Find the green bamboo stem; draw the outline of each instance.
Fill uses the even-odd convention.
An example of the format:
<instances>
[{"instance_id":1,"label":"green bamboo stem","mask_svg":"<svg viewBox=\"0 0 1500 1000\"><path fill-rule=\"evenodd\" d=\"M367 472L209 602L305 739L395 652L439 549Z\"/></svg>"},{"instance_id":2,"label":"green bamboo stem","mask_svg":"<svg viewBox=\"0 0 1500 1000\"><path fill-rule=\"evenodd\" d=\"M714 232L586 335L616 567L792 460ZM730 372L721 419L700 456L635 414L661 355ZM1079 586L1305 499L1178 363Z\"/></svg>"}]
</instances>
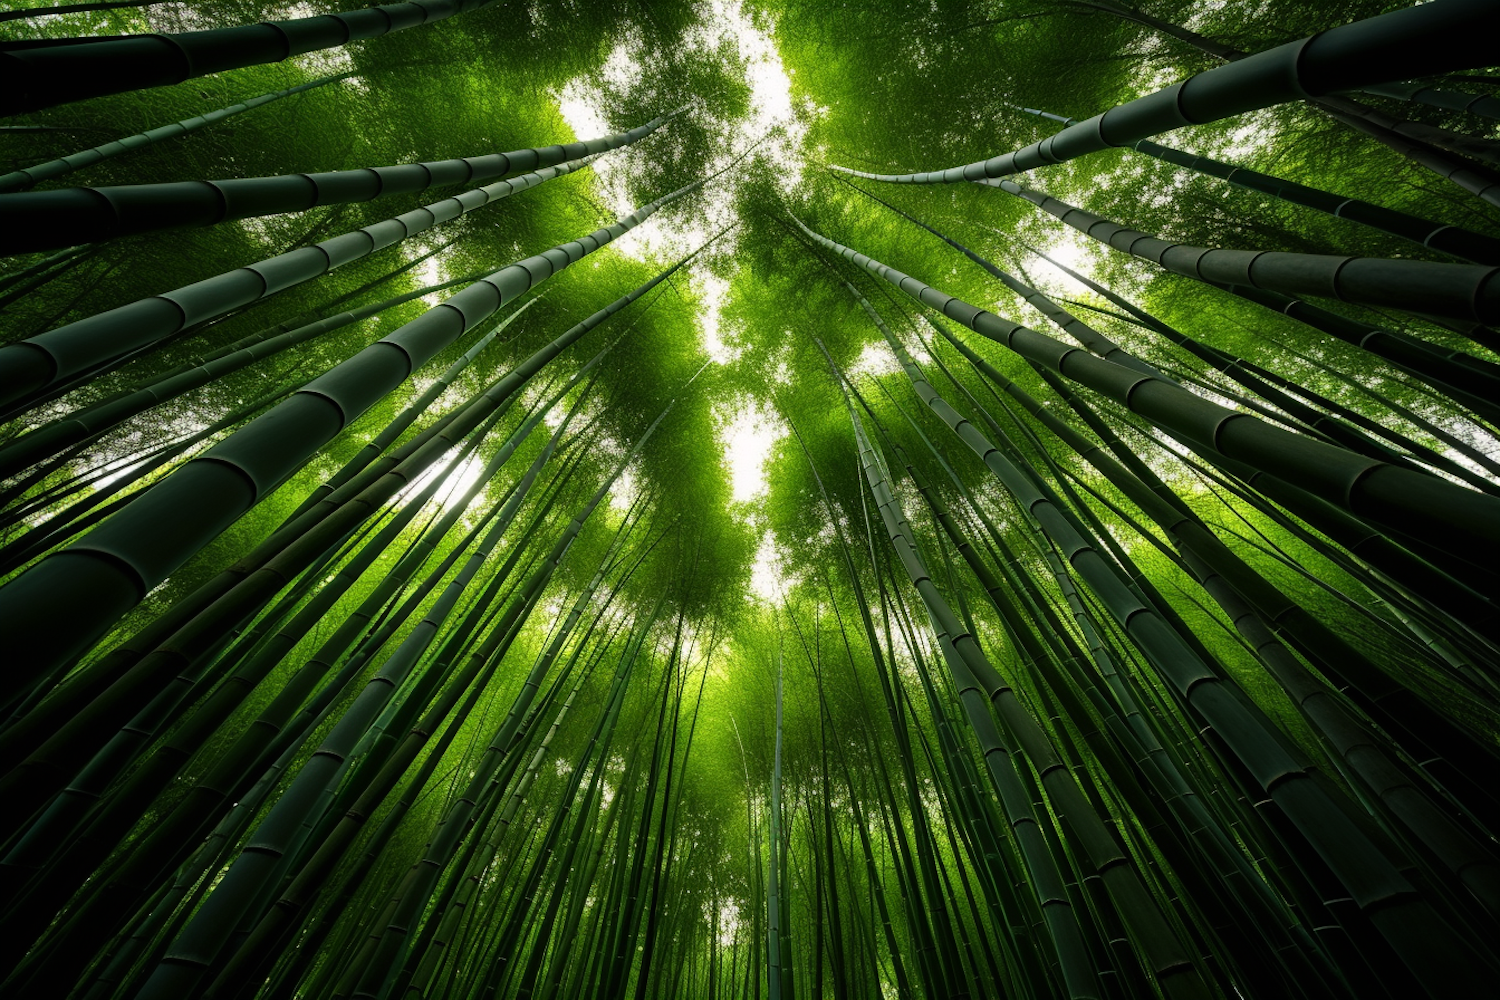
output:
<instances>
[{"instance_id":1,"label":"green bamboo stem","mask_svg":"<svg viewBox=\"0 0 1500 1000\"><path fill-rule=\"evenodd\" d=\"M82 541L51 555L0 590L0 622L11 613L28 622L28 629L54 632L53 641L37 646L26 660L13 664L11 683L16 686L93 641L111 622L303 464L324 444L448 345L520 294L643 222L663 206L703 186L699 180L642 207L615 224L493 273L332 369L153 488L149 495L100 525ZM66 635L45 625L61 612L69 619ZM80 599L91 601L86 615L77 611ZM567 344L554 342L554 355Z\"/></svg>"},{"instance_id":2,"label":"green bamboo stem","mask_svg":"<svg viewBox=\"0 0 1500 1000\"><path fill-rule=\"evenodd\" d=\"M124 464L126 471L101 488L96 488L86 496L17 535L0 548L0 574L8 574L113 513L152 484L141 482L165 465L174 461L209 439L250 418L266 407L285 397L293 388L286 386L261 395L236 408L203 429L169 446L154 450L143 459L133 455ZM119 495L134 487L139 488L124 496ZM89 484L79 483L80 491ZM102 478L105 474L102 470L97 478Z\"/></svg>"},{"instance_id":3,"label":"green bamboo stem","mask_svg":"<svg viewBox=\"0 0 1500 1000\"><path fill-rule=\"evenodd\" d=\"M400 515L363 549L361 556L329 580L291 622L268 639L166 745L134 771L126 788L117 795L109 808L120 817L111 829L104 816L95 819L89 834L106 850L124 830L119 821L133 822L149 802L270 669L277 665L395 538L404 523ZM480 490L495 475L562 394L537 409L495 453L463 495L449 500L447 512L426 529L366 602L378 604L426 560ZM315 659L289 681L274 704L231 749L209 781L209 788L225 780L223 770L257 752L261 742L276 736L283 724L276 720L295 710L302 696L352 638L352 625L369 619L359 615L340 629ZM490 512L500 516L472 557L480 563L509 525L515 511L567 424L566 419L511 496ZM201 795L192 797L193 808L174 812L177 824L187 821L201 823L210 805ZM461 545L452 550L418 593L431 588L467 546ZM152 833L157 852L171 842L172 822L163 822ZM73 865L80 875L87 875L96 862ZM423 495L431 496L442 483L436 476ZM135 862L128 875L152 864L149 860ZM462 452L451 465L461 464L467 452ZM420 496L407 503L406 507L419 506ZM396 622L404 621L408 614L397 613Z\"/></svg>"},{"instance_id":4,"label":"green bamboo stem","mask_svg":"<svg viewBox=\"0 0 1500 1000\"><path fill-rule=\"evenodd\" d=\"M381 771L392 778L377 777L345 819L304 865L228 963L219 968L216 989L241 982L241 977L272 953L268 946L294 928L310 902L309 893L315 892L380 797L421 745L421 741L408 739L398 755L393 755ZM631 451L569 523L525 588L525 594L507 610L505 620L491 629L490 638L471 655L463 673L471 678L481 664L503 654L516 630L582 529L583 523L607 493L610 486L667 415L665 410L634 444ZM194 934L181 942L188 966L158 966L158 984L170 992L172 983L198 979L213 959L204 953L217 951L225 936L209 917L203 917ZM497 764L505 758L510 742L551 659L544 658L537 664L487 754ZM244 856L246 879L251 879L256 858ZM239 907L239 901L226 896L225 905ZM452 703L432 709L451 712ZM447 836L460 833L455 826ZM418 728L430 733L431 725Z\"/></svg>"},{"instance_id":5,"label":"green bamboo stem","mask_svg":"<svg viewBox=\"0 0 1500 1000\"><path fill-rule=\"evenodd\" d=\"M1331 443L1389 463L1411 467L1408 459L1356 430L1326 416L1284 391L1290 385L1223 352L1213 349L1159 323L1151 327L1218 370L1301 422L1308 430ZM1158 376L1160 370L1139 360L1092 327L1057 305L1053 300L1030 285L1016 279L997 266L918 219L860 189L857 190L953 246L1003 282L1055 324L1101 358ZM1444 469L1489 492L1500 492L1499 487L1405 438L1402 442ZM1247 399L1247 407L1271 419L1284 419L1264 409L1262 405ZM1376 426L1373 421L1363 420L1361 426ZM1088 281L1068 268L1069 275ZM1093 282L1086 282L1101 291Z\"/></svg>"},{"instance_id":6,"label":"green bamboo stem","mask_svg":"<svg viewBox=\"0 0 1500 1000\"><path fill-rule=\"evenodd\" d=\"M48 161L0 175L0 192L19 191L111 158L129 153L144 146L184 135L238 114L290 96L349 79L353 74L346 73L326 77L296 86L259 95L220 109L152 129Z\"/></svg>"},{"instance_id":7,"label":"green bamboo stem","mask_svg":"<svg viewBox=\"0 0 1500 1000\"><path fill-rule=\"evenodd\" d=\"M914 184L953 183L1005 176L1138 141L1177 127L1208 123L1285 102L1374 84L1490 64L1492 54L1465 35L1493 31L1500 15L1478 0L1447 0L1436 5L1408 9L1341 26L1195 75L1178 84L1117 107L1023 149L945 170L900 174L874 174L836 166L830 168L867 179ZM1428 48L1419 58L1415 50Z\"/></svg>"},{"instance_id":8,"label":"green bamboo stem","mask_svg":"<svg viewBox=\"0 0 1500 1000\"><path fill-rule=\"evenodd\" d=\"M1233 378L1232 369L1238 369L1283 391L1301 396L1334 415L1358 426L1368 433L1378 435L1411 453L1424 463L1460 477L1479 488L1482 481L1493 490L1493 484L1427 446L1317 392L1305 384L1297 383L1248 360L1200 343L1076 271L1032 248L1027 249L1126 311L1128 315L1106 314L1149 330L1181 346ZM1282 344L1276 344L1277 349L1305 361L1353 388L1370 395L1382 406L1474 461L1492 475L1500 475L1500 465L1472 445L1392 400L1376 393L1345 375ZM1096 311L1097 307L1082 303L1073 303ZM1324 426L1321 421L1309 426Z\"/></svg>"},{"instance_id":9,"label":"green bamboo stem","mask_svg":"<svg viewBox=\"0 0 1500 1000\"><path fill-rule=\"evenodd\" d=\"M1477 95L1465 92L1408 83L1391 83L1373 85L1362 88L1363 93L1390 99L1424 104L1448 110L1460 111L1491 118L1500 118L1500 99L1487 95Z\"/></svg>"},{"instance_id":10,"label":"green bamboo stem","mask_svg":"<svg viewBox=\"0 0 1500 1000\"><path fill-rule=\"evenodd\" d=\"M532 375L575 339L612 313L605 309L540 350L518 368L506 374L464 406L419 445L367 483L356 481L324 502L329 509L306 530L292 532L266 559L240 573L219 574L225 584L205 605L174 625L152 651L132 664L110 688L96 696L86 709L51 737L4 779L24 789L30 802L47 793L72 762L80 763L97 740L97 730L107 720L128 718L128 707L203 653L228 622L239 621L279 590L289 572L299 572L308 558L365 519L414 480L521 389Z\"/></svg>"},{"instance_id":11,"label":"green bamboo stem","mask_svg":"<svg viewBox=\"0 0 1500 1000\"><path fill-rule=\"evenodd\" d=\"M131 392L88 405L17 436L0 447L0 479L17 474L30 465L71 446L92 439L127 420L226 375L276 355L285 350L376 315L401 304L456 285L470 283L482 276L477 274L441 282L350 311L346 311L254 342L231 351L217 352L197 366L156 380ZM481 340L485 347L493 341L493 333ZM530 305L526 303L511 318Z\"/></svg>"},{"instance_id":12,"label":"green bamboo stem","mask_svg":"<svg viewBox=\"0 0 1500 1000\"><path fill-rule=\"evenodd\" d=\"M1130 598L1097 555L1026 477L932 390L898 342L891 343L919 394L985 462L1040 522L1072 564L1179 693L1209 724L1332 871L1412 971L1440 992L1451 992L1458 978L1483 975L1484 961L1448 934L1432 932L1443 920L1350 820L1339 806L1284 749L1276 736L1231 693L1229 686L1193 655L1151 609ZM1414 935L1427 938L1419 947ZM1447 953L1437 960L1437 948Z\"/></svg>"},{"instance_id":13,"label":"green bamboo stem","mask_svg":"<svg viewBox=\"0 0 1500 1000\"><path fill-rule=\"evenodd\" d=\"M1083 799L1076 783L1057 760L1046 738L1016 702L1014 711L1003 709L1007 725L1021 740L1027 753L1042 772L1050 794L1079 800L1061 804L1087 843L1092 864L1105 867L1113 898L1128 915L1140 946L1146 950L1159 983L1169 996L1212 996L1191 960L1184 954L1131 871L1106 830ZM972 724L978 733L998 788L1006 772L995 761L995 754L1005 752L972 666L982 660L986 673L998 680L997 673L933 588L924 564L910 540L910 531L863 434L857 415L851 409L870 487L876 497L893 543L932 617L933 624ZM1044 912L1072 909L1060 884L1053 898L1044 898ZM1003 681L993 684L1003 702L1010 688ZM1046 847L1035 848L1045 856ZM1090 816L1096 826L1089 830Z\"/></svg>"},{"instance_id":14,"label":"green bamboo stem","mask_svg":"<svg viewBox=\"0 0 1500 1000\"><path fill-rule=\"evenodd\" d=\"M1424 219L1357 199L1344 197L1246 168L1235 166L1204 156L1187 153L1144 139L1132 145L1132 149L1162 161L1225 180L1229 183L1405 239L1432 250L1479 264L1500 265L1500 240L1450 224L1437 224Z\"/></svg>"},{"instance_id":15,"label":"green bamboo stem","mask_svg":"<svg viewBox=\"0 0 1500 1000\"><path fill-rule=\"evenodd\" d=\"M316 173L300 173L266 177L55 189L38 192L0 193L0 219L6 223L5 235L0 237L0 255L17 255L171 229L211 226L242 219L305 211L320 206L374 201L383 197L416 194L434 188L482 184L513 172L533 172L565 163L578 163L635 142L655 131L686 109L679 109L631 130L584 141L437 161Z\"/></svg>"},{"instance_id":16,"label":"green bamboo stem","mask_svg":"<svg viewBox=\"0 0 1500 1000\"><path fill-rule=\"evenodd\" d=\"M9 51L0 56L0 115L12 115L94 97L173 84L208 74L284 60L290 57L384 35L489 6L492 0L421 0L408 4L394 4L312 17L177 34L123 36L105 39L58 40L59 44Z\"/></svg>"},{"instance_id":17,"label":"green bamboo stem","mask_svg":"<svg viewBox=\"0 0 1500 1000\"><path fill-rule=\"evenodd\" d=\"M1425 841L1491 912L1500 901L1500 866L1392 767L1369 732L1358 727L1302 665L1277 639L1246 599L1278 613L1268 621L1285 628L1287 612L1295 606L1284 597L1264 597L1273 591L1259 576L1212 539L1199 519L1159 481L1144 462L1135 461L1131 471L1103 455L1100 448L1059 420L1054 414L986 364L985 374L996 380L1049 430L1102 473L1176 540L1186 561L1276 679L1375 794L1392 805L1413 834L1430 839ZM1254 597L1241 593L1231 579L1242 585L1255 583ZM1065 398L1082 412L1083 402L1065 393ZM1351 650L1347 650L1346 663L1359 657ZM1227 577L1211 567L1225 564Z\"/></svg>"},{"instance_id":18,"label":"green bamboo stem","mask_svg":"<svg viewBox=\"0 0 1500 1000\"><path fill-rule=\"evenodd\" d=\"M466 789L435 828L426 853L398 887L391 916L373 928L370 942L354 959L335 995L372 996L387 984L402 950L436 885L438 876L450 863L469 824L467 818L485 794L495 772L488 766L479 766ZM543 675L557 659L607 573L627 533L623 531L618 534L591 581L580 592L540 659L527 683ZM557 716L497 818L504 827L509 825L535 778L536 770L563 717ZM497 736L486 753L494 753L497 744L509 748L509 741ZM586 644L580 643L572 655L576 657ZM564 715L573 695L562 709Z\"/></svg>"},{"instance_id":19,"label":"green bamboo stem","mask_svg":"<svg viewBox=\"0 0 1500 1000\"><path fill-rule=\"evenodd\" d=\"M489 184L338 236L199 281L159 295L144 298L0 348L0 406L31 405L51 387L83 373L107 371L122 363L121 358L153 347L196 326L304 282L521 191L582 168L582 163L574 161Z\"/></svg>"},{"instance_id":20,"label":"green bamboo stem","mask_svg":"<svg viewBox=\"0 0 1500 1000\"><path fill-rule=\"evenodd\" d=\"M1477 319L1491 307L1481 303L1492 267L1398 259L1357 258L1277 252L1207 249L1165 241L1128 228L1002 178L991 185L1030 202L1093 239L1168 270L1214 285L1230 286L1258 302L1268 295L1318 295L1347 301ZM1326 331L1431 380L1437 379L1470 393L1488 393L1500 378L1500 366L1458 351L1448 351L1405 334L1365 326L1357 336L1340 326L1327 326ZM1496 315L1500 317L1500 292L1496 293Z\"/></svg>"},{"instance_id":21,"label":"green bamboo stem","mask_svg":"<svg viewBox=\"0 0 1500 1000\"><path fill-rule=\"evenodd\" d=\"M1297 96L1305 97L1308 103L1349 127L1368 135L1402 155L1491 203L1500 203L1500 174L1479 166L1461 156L1456 158L1447 151L1455 147L1450 140L1457 139L1462 146L1466 138L1418 123L1397 121L1378 114L1371 109L1331 92L1313 97L1310 93ZM1145 25L1160 33L1177 39L1225 62L1234 63L1248 58L1246 53L1180 26L1104 0L1074 0L1089 6Z\"/></svg>"},{"instance_id":22,"label":"green bamboo stem","mask_svg":"<svg viewBox=\"0 0 1500 1000\"><path fill-rule=\"evenodd\" d=\"M1223 455L1258 466L1263 472L1297 481L1304 490L1356 514L1400 526L1402 530L1449 552L1500 551L1500 501L1427 476L1358 457L1344 451L1269 426L1253 418L1195 396L1176 384L1107 362L972 306L809 230L810 238L977 332L1073 380L1128 405L1129 410L1197 442L1210 442Z\"/></svg>"}]
</instances>

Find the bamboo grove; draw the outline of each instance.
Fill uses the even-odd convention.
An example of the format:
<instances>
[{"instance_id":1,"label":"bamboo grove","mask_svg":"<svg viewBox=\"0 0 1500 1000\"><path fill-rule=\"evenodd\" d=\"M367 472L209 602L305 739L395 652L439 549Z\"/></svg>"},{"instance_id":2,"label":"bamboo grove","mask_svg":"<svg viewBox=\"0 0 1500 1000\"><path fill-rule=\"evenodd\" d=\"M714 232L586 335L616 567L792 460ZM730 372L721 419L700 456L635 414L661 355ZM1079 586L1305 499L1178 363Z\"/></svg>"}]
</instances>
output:
<instances>
[{"instance_id":1,"label":"bamboo grove","mask_svg":"<svg viewBox=\"0 0 1500 1000\"><path fill-rule=\"evenodd\" d=\"M1500 90L1493 0L1226 5L1187 0L938 0L928 3L426 0L377 6L208 0L12 5L0 30L0 992L19 998L811 998L1474 999L1500 989Z\"/></svg>"}]
</instances>

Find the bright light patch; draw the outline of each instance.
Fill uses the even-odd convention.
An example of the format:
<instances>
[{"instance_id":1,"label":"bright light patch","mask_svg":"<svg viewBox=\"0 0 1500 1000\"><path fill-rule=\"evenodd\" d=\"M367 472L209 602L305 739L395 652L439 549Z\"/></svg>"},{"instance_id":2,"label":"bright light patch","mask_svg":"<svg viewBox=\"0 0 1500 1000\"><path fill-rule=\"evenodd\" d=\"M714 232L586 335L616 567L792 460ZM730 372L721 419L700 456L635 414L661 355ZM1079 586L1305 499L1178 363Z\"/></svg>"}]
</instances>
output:
<instances>
[{"instance_id":1,"label":"bright light patch","mask_svg":"<svg viewBox=\"0 0 1500 1000\"><path fill-rule=\"evenodd\" d=\"M626 467L618 476L611 487L609 494L609 502L612 509L622 514L626 513L635 502L639 495L639 486L632 468Z\"/></svg>"},{"instance_id":2,"label":"bright light patch","mask_svg":"<svg viewBox=\"0 0 1500 1000\"><path fill-rule=\"evenodd\" d=\"M871 341L866 343L856 361L845 369L847 375L852 379L862 376L877 377L901 373L901 366L884 341Z\"/></svg>"},{"instance_id":3,"label":"bright light patch","mask_svg":"<svg viewBox=\"0 0 1500 1000\"><path fill-rule=\"evenodd\" d=\"M1215 154L1217 158L1233 163L1241 164L1252 162L1265 153L1278 137L1271 125L1272 120L1268 112L1263 111L1242 116L1237 127L1230 131Z\"/></svg>"},{"instance_id":4,"label":"bright light patch","mask_svg":"<svg viewBox=\"0 0 1500 1000\"><path fill-rule=\"evenodd\" d=\"M773 413L753 403L738 410L720 432L725 456L731 475L732 499L737 503L744 503L766 493L767 487L764 464L776 442L787 433L785 426Z\"/></svg>"},{"instance_id":5,"label":"bright light patch","mask_svg":"<svg viewBox=\"0 0 1500 1000\"><path fill-rule=\"evenodd\" d=\"M711 176L750 152L772 166L784 191L790 191L801 178L801 150L807 127L796 118L789 78L770 33L759 29L738 0L710 0L700 8L698 23L683 35L682 46L691 53L733 52L745 63L744 76L750 88L748 116L721 124L725 142L721 152L704 165L704 176ZM705 187L702 214L694 219L650 220L612 243L620 252L639 259L682 256L737 220L733 205L740 171L733 169ZM617 44L599 72L580 76L564 85L557 95L560 114L580 139L608 133L601 111L607 95L628 95L639 76L643 42L639 37L629 37ZM596 194L609 211L620 217L634 209L627 191L632 150L627 149L600 158L593 167L597 179Z\"/></svg>"},{"instance_id":6,"label":"bright light patch","mask_svg":"<svg viewBox=\"0 0 1500 1000\"><path fill-rule=\"evenodd\" d=\"M601 117L598 110L589 100L586 78L578 77L566 84L558 97L559 112L567 124L580 139L596 138L610 133L607 123Z\"/></svg>"},{"instance_id":7,"label":"bright light patch","mask_svg":"<svg viewBox=\"0 0 1500 1000\"><path fill-rule=\"evenodd\" d=\"M704 351L718 364L728 363L738 358L739 350L726 344L722 338L721 315L728 286L727 282L710 272L704 270L696 278L702 306L699 316Z\"/></svg>"},{"instance_id":8,"label":"bright light patch","mask_svg":"<svg viewBox=\"0 0 1500 1000\"><path fill-rule=\"evenodd\" d=\"M718 943L721 948L729 948L735 943L742 925L740 906L737 900L730 898L719 907L719 932ZM730 860L726 854L726 861Z\"/></svg>"},{"instance_id":9,"label":"bright light patch","mask_svg":"<svg viewBox=\"0 0 1500 1000\"><path fill-rule=\"evenodd\" d=\"M461 502L464 494L477 483L485 463L478 455L472 455L456 467L445 464L432 466L398 494L403 502L418 495L430 485L435 478L446 477L435 496L441 510L446 511Z\"/></svg>"},{"instance_id":10,"label":"bright light patch","mask_svg":"<svg viewBox=\"0 0 1500 1000\"><path fill-rule=\"evenodd\" d=\"M436 257L428 257L417 269L417 278L422 288L442 282L443 278L441 267ZM421 297L422 301L430 307L436 307L442 300L442 295L438 292L432 292Z\"/></svg>"},{"instance_id":11,"label":"bright light patch","mask_svg":"<svg viewBox=\"0 0 1500 1000\"><path fill-rule=\"evenodd\" d=\"M783 595L797 581L784 573L784 566L778 552L774 532L768 530L762 534L761 541L752 568L750 586L751 592L761 600L779 604Z\"/></svg>"},{"instance_id":12,"label":"bright light patch","mask_svg":"<svg viewBox=\"0 0 1500 1000\"><path fill-rule=\"evenodd\" d=\"M1084 274L1089 274L1094 265L1097 244L1082 234L1070 228L1064 228L1039 247L1041 253L1053 261ZM1028 255L1022 266L1035 277L1038 271L1064 276L1039 255Z\"/></svg>"}]
</instances>

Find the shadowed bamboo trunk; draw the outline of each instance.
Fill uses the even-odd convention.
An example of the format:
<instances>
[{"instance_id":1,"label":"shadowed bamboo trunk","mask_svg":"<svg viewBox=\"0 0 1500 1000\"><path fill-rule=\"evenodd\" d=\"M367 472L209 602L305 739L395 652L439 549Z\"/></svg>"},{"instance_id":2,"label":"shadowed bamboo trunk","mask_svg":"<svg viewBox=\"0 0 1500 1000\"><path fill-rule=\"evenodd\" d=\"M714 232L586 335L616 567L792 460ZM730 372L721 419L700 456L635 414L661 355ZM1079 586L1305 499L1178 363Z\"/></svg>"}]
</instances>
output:
<instances>
[{"instance_id":1,"label":"shadowed bamboo trunk","mask_svg":"<svg viewBox=\"0 0 1500 1000\"><path fill-rule=\"evenodd\" d=\"M1316 295L1373 306L1393 307L1407 312L1476 319L1493 309L1500 318L1500 285L1492 292L1494 268L1401 259L1383 259L1203 248L1169 242L1126 227L1004 179L986 182L1030 202L1091 238L1175 273L1220 286L1288 314L1317 321L1318 328L1397 365L1466 404L1473 401L1490 413L1500 413L1489 400L1500 386L1500 365L1461 352L1443 349L1410 336L1342 319L1285 296ZM1493 293L1495 306L1484 303Z\"/></svg>"},{"instance_id":2,"label":"shadowed bamboo trunk","mask_svg":"<svg viewBox=\"0 0 1500 1000\"><path fill-rule=\"evenodd\" d=\"M1115 903L1127 917L1162 989L1172 998L1213 995L1128 866L1112 838L1083 799L1071 775L1060 771L1043 732L1020 714L1002 708L1007 727L1025 742L1027 755L1037 761L1044 780L1056 776L1048 785L1049 794L1067 800L1059 803L1073 821L1093 864L1100 867ZM1002 799L1007 796L1008 770L994 758L997 753L1007 760L1011 754L1003 745L974 672L975 664L994 679L985 681L1001 698L1009 690L933 586L884 473L864 433L858 414L851 410L866 475L895 550L921 596L945 657ZM1069 907L1065 891L1059 886L1041 899L1044 913ZM1042 837L1034 818L1026 825ZM1047 849L1039 844L1033 849L1046 855ZM1071 995L1095 995L1073 989Z\"/></svg>"},{"instance_id":3,"label":"shadowed bamboo trunk","mask_svg":"<svg viewBox=\"0 0 1500 1000\"><path fill-rule=\"evenodd\" d=\"M48 161L0 175L0 192L20 191L34 185L130 152L153 143L169 140L283 98L349 79L353 74L346 73L326 77L296 86L259 95L215 111L156 128Z\"/></svg>"},{"instance_id":4,"label":"shadowed bamboo trunk","mask_svg":"<svg viewBox=\"0 0 1500 1000\"><path fill-rule=\"evenodd\" d=\"M853 176L896 183L933 184L993 179L1139 141L1175 128L1217 121L1257 109L1346 89L1491 64L1492 54L1470 34L1487 35L1500 26L1500 13L1484 0L1440 0L1346 25L1238 60L1085 120L1024 149L944 170L885 175L831 166Z\"/></svg>"},{"instance_id":5,"label":"shadowed bamboo trunk","mask_svg":"<svg viewBox=\"0 0 1500 1000\"><path fill-rule=\"evenodd\" d=\"M684 109L677 110L631 130L585 141L437 161L317 173L301 173L270 177L61 189L23 193L0 193L0 216L7 234L0 237L0 254L15 255L169 229L215 225L236 220L304 211L320 206L373 201L384 197L420 193L432 188L483 183L513 172L533 172L564 163L577 163L635 142L659 129Z\"/></svg>"},{"instance_id":6,"label":"shadowed bamboo trunk","mask_svg":"<svg viewBox=\"0 0 1500 1000\"><path fill-rule=\"evenodd\" d=\"M348 233L69 324L0 349L0 405L30 402L46 389L86 370L108 370L111 362L132 351L144 349L240 307L285 290L516 193L582 168L586 161L576 159L489 184ZM630 132L608 137L623 146L651 134L670 115ZM430 176L425 170L417 178Z\"/></svg>"},{"instance_id":7,"label":"shadowed bamboo trunk","mask_svg":"<svg viewBox=\"0 0 1500 1000\"><path fill-rule=\"evenodd\" d=\"M188 558L295 471L350 422L469 329L530 288L645 221L662 206L702 186L700 180L648 204L613 225L501 269L345 361L162 482L144 498L99 526L86 540L52 555L0 590L0 630L52 631L50 641L36 643L26 661L12 665L10 685L20 687L96 639L99 634ZM60 615L68 620L66 628L48 625Z\"/></svg>"},{"instance_id":8,"label":"shadowed bamboo trunk","mask_svg":"<svg viewBox=\"0 0 1500 1000\"><path fill-rule=\"evenodd\" d=\"M494 0L417 0L301 19L166 35L125 36L100 40L86 39L0 52L0 115L12 115L93 97L173 84L211 73L283 60L290 57L380 36L489 6Z\"/></svg>"},{"instance_id":9,"label":"shadowed bamboo trunk","mask_svg":"<svg viewBox=\"0 0 1500 1000\"><path fill-rule=\"evenodd\" d=\"M1175 383L1099 359L961 301L847 247L805 229L812 240L882 278L911 297L1026 358L1127 405L1129 409L1175 433L1215 446L1220 453L1273 475L1297 481L1304 490L1364 517L1385 523L1456 555L1500 551L1500 499L1470 491L1426 475L1367 459L1278 428L1196 396Z\"/></svg>"}]
</instances>

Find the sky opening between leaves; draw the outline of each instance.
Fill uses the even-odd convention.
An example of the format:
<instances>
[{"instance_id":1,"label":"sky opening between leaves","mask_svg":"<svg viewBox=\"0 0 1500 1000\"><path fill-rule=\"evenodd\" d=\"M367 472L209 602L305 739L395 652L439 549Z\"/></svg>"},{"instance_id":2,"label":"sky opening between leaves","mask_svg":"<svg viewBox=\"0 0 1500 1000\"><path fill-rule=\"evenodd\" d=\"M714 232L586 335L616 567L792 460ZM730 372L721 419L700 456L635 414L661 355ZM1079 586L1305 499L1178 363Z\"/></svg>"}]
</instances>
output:
<instances>
[{"instance_id":1,"label":"sky opening between leaves","mask_svg":"<svg viewBox=\"0 0 1500 1000\"><path fill-rule=\"evenodd\" d=\"M1494 457L1497 442L1411 378L1354 348L1105 248L1006 193L975 186L847 185L824 169L832 163L880 173L942 168L1025 146L1059 127L1015 106L1082 118L1214 65L1192 49L1083 6L1017 0L842 3L832 0L612 4L513 1L382 40L38 116L92 139L119 132L114 116L146 128L325 73L355 71L356 77L80 177L94 184L262 175L461 156L603 136L683 106L682 116L650 139L402 246L405 261L436 251L378 298L493 269L581 235L693 180L712 177L703 189L549 280L522 314L432 407L444 413L574 323L699 249L696 261L543 370L480 451L454 450L401 491L398 505L439 484L421 519L441 517L473 487L496 443L601 348L616 344L596 379L549 412L498 481L513 482L572 408L576 439L554 466L582 470L557 490L563 524L671 400L676 408L589 519L512 659L538 654L623 525L636 530L589 611L618 595L598 633L622 642L663 593L668 611L653 626L654 655L665 661L683 607L686 691L704 677L705 733L693 751L695 791L683 827L740 867L712 886L721 946L741 940L756 898L744 846L766 810L773 685L781 652L788 663L788 787L813 788L826 759L820 702L826 690L831 744L868 778L867 753L895 755L873 682L875 670L843 559L857 562L894 669L921 703L918 661L942 656L899 566L876 580L891 553L859 466L849 414L824 349L875 416L865 426L892 471L892 486L942 583L1001 671L1031 685L977 583L944 564L939 532L902 465L920 466L981 545L980 513L1017 547L1008 567L1062 609L1042 548L1008 495L920 404L892 350L845 286L848 281L880 312L935 388L977 426L983 406L1004 422L1008 405L918 318L912 301L804 240L792 218L965 300L1064 340L1031 305L860 189L943 230L1055 298L1123 346L1224 405L1239 406L1239 388L1119 315L1117 308L1042 259L1074 268L1203 339L1432 444L1444 457L1478 470L1472 451ZM1411 256L1400 241L1282 206L1124 150L1108 150L1019 180L1143 231L1200 245ZM416 199L273 217L122 243L1 317L20 336L410 209ZM1302 107L1290 106L1168 135L1168 143L1458 224L1468 215L1388 150L1361 146ZM1383 631L1344 626L1342 599L1366 592L1303 538L1220 492L1177 445L1110 413L1111 425L1163 479L1267 576L1376 654L1398 646ZM1115 505L1102 528L1140 564L1256 703L1322 764L1325 750L1181 567L1152 543L1163 536L1102 477L1055 442L1023 436L1018 419L1016 452ZM208 426L271 385L296 386L453 294L449 288L201 390L103 438L96 453L121 462L88 487L100 491L137 468L137 452ZM463 340L361 418L283 488L159 588L126 624L136 626L249 549L474 341ZM1375 1L1233 5L1159 0L1153 11L1253 51L1385 9ZM272 4L219 0L18 23L16 35L189 30L344 9L349 3ZM378 276L387 263L350 266L322 290L294 292L248 321L208 330L203 343L221 343ZM25 417L39 423L129 384L142 373L127 367ZM964 339L1023 388L1062 410L1036 373L997 346ZM1350 308L1449 348L1473 346L1451 330ZM970 507L925 448L927 436L974 493ZM551 544L551 522L524 539L507 533L497 551ZM502 493L491 483L464 512L465 532ZM609 806L627 771L617 747L601 799ZM1446 698L1458 685L1424 665L1412 675ZM146 362L164 367L194 357L191 339ZM645 733L654 715L633 691L628 724ZM553 778L571 773L569 751L558 750ZM628 583L630 560L660 544ZM42 524L52 511L42 505L22 520ZM503 714L503 692L478 713Z\"/></svg>"}]
</instances>

